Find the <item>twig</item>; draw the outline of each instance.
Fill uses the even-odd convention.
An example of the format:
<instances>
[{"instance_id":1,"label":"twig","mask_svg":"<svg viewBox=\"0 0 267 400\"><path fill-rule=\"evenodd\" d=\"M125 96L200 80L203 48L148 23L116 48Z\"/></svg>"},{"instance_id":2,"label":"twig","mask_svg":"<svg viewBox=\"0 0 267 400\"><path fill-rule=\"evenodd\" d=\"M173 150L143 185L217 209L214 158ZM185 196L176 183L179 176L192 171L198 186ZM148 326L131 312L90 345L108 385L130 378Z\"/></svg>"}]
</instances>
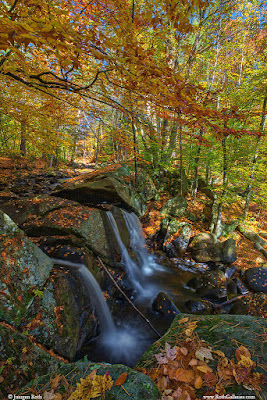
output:
<instances>
[{"instance_id":1,"label":"twig","mask_svg":"<svg viewBox=\"0 0 267 400\"><path fill-rule=\"evenodd\" d=\"M114 279L108 270L103 263L99 256L97 257L100 264L103 269L107 274L112 281L116 287L125 298L128 302L135 310L147 323L156 334L161 338L161 336L159 333L153 326L150 322L145 316L132 302L120 287Z\"/></svg>"},{"instance_id":2,"label":"twig","mask_svg":"<svg viewBox=\"0 0 267 400\"><path fill-rule=\"evenodd\" d=\"M236 297L230 300L224 302L218 305L213 304L213 308L216 310L217 310L225 306L226 305L233 303L233 302L249 295L250 294L252 293L250 292L248 292L244 294Z\"/></svg>"}]
</instances>

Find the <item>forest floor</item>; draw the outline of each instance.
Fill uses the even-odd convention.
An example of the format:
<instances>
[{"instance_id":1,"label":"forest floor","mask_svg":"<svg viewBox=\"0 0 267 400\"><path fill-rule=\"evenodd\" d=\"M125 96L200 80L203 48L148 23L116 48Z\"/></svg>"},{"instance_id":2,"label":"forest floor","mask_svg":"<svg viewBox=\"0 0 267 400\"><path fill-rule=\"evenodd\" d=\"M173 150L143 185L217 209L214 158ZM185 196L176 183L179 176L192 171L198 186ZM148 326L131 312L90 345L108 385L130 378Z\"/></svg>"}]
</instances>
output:
<instances>
[{"instance_id":1,"label":"forest floor","mask_svg":"<svg viewBox=\"0 0 267 400\"><path fill-rule=\"evenodd\" d=\"M63 172L65 177L73 178L80 174L94 171L94 164L88 164L88 166L78 164L74 167L60 162L57 168L49 168L49 161L40 159L36 160L31 160L20 158L0 157L0 190L2 199L6 196L10 196L10 187L17 179L26 179L30 176L60 171ZM253 243L235 230L234 235L237 245L237 252L238 258L235 264L239 269L245 270L249 268L257 266L262 263L263 255L259 250L255 249ZM161 222L160 209L170 196L164 194L159 201L149 201L148 206L149 219L144 218L143 228L146 236L150 236L158 230ZM248 223L249 229L256 232L267 231L267 210L261 208L255 203L251 203L248 216ZM204 215L208 217L211 210L209 206L209 200L204 194L199 192L194 206L190 201L190 197L187 198L188 204L188 211L192 214L198 216ZM238 219L242 215L243 205L241 200L233 204L225 205L224 209L223 218L229 220L233 220ZM185 217L179 219L193 224L192 235L205 231L209 231L209 227L208 218L203 221L198 221L193 223Z\"/></svg>"}]
</instances>

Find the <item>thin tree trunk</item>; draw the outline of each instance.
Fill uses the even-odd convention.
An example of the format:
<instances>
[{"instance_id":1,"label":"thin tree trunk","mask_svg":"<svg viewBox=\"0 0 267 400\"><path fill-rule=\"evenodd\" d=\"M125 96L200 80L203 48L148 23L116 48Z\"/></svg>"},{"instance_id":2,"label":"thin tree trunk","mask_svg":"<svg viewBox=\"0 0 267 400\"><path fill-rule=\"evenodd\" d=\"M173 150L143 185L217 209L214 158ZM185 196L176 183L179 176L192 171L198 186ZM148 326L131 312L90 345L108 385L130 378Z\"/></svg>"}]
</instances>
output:
<instances>
[{"instance_id":1,"label":"thin tree trunk","mask_svg":"<svg viewBox=\"0 0 267 400\"><path fill-rule=\"evenodd\" d=\"M135 129L133 117L131 119L132 126L132 130L134 145L134 157L135 171L134 182L134 186L138 185L137 184L138 165L137 158L137 151L138 153L137 144L136 131Z\"/></svg>"},{"instance_id":2,"label":"thin tree trunk","mask_svg":"<svg viewBox=\"0 0 267 400\"><path fill-rule=\"evenodd\" d=\"M252 187L255 175L257 161L261 143L261 137L258 137L257 139L255 152L254 155L252 162L251 170L251 174L249 180L246 191L247 193L245 205L244 210L244 217L246 218L248 213L249 207L250 202L252 194ZM263 133L264 131L266 120L267 97L267 96L266 95L263 101L262 113L260 125L260 132Z\"/></svg>"},{"instance_id":3,"label":"thin tree trunk","mask_svg":"<svg viewBox=\"0 0 267 400\"><path fill-rule=\"evenodd\" d=\"M225 135L222 141L223 155L223 188L222 190L220 202L218 206L217 216L213 232L217 238L219 236L221 228L222 216L223 205L228 183L228 169L227 156L226 141L226 137Z\"/></svg>"},{"instance_id":4,"label":"thin tree trunk","mask_svg":"<svg viewBox=\"0 0 267 400\"><path fill-rule=\"evenodd\" d=\"M26 126L25 122L21 122L21 131L20 148L20 154L24 157L26 157L27 153L27 145L25 135L26 137Z\"/></svg>"},{"instance_id":5,"label":"thin tree trunk","mask_svg":"<svg viewBox=\"0 0 267 400\"><path fill-rule=\"evenodd\" d=\"M199 145L197 150L197 154L194 161L195 166L194 171L194 176L192 188L192 201L193 205L195 203L198 187L198 172L201 149L201 146ZM199 138L201 139L203 135L203 131L201 130L200 129Z\"/></svg>"},{"instance_id":6,"label":"thin tree trunk","mask_svg":"<svg viewBox=\"0 0 267 400\"><path fill-rule=\"evenodd\" d=\"M179 141L180 159L180 195L182 198L183 194L183 155L182 138L182 126L180 126L179 133Z\"/></svg>"}]
</instances>

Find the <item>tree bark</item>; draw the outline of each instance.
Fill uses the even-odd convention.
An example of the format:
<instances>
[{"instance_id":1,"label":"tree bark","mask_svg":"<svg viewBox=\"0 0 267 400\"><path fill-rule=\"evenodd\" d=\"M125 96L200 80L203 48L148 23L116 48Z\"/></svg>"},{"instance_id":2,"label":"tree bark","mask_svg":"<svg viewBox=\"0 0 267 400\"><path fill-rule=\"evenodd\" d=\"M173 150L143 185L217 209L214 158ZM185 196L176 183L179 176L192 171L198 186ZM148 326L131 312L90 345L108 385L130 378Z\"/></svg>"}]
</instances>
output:
<instances>
[{"instance_id":1,"label":"tree bark","mask_svg":"<svg viewBox=\"0 0 267 400\"><path fill-rule=\"evenodd\" d=\"M254 155L252 162L251 170L251 174L249 180L246 191L247 193L245 205L244 210L244 218L246 218L248 213L250 201L252 196L252 187L255 175L257 161L260 148L261 144L261 137L260 135L257 139L255 152ZM267 94L264 98L263 103L261 120L260 125L260 131L263 135L265 126L266 120L267 96Z\"/></svg>"},{"instance_id":2,"label":"tree bark","mask_svg":"<svg viewBox=\"0 0 267 400\"><path fill-rule=\"evenodd\" d=\"M21 122L21 131L20 148L20 154L24 157L26 157L27 153L27 149L26 134L26 124L25 122Z\"/></svg>"}]
</instances>

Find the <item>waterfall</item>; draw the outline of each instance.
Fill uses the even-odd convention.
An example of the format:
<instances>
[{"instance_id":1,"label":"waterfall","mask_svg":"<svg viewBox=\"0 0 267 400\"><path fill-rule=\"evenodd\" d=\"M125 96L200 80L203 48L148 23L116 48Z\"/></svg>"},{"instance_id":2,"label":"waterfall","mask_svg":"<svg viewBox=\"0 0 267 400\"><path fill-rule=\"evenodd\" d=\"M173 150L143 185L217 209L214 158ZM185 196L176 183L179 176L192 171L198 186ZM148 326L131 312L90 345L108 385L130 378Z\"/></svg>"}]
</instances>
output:
<instances>
[{"instance_id":1,"label":"waterfall","mask_svg":"<svg viewBox=\"0 0 267 400\"><path fill-rule=\"evenodd\" d=\"M147 340L141 332L133 327L121 324L121 326L116 327L113 321L111 313L100 288L96 280L87 267L83 264L79 264L64 260L51 258L51 261L55 264L75 269L82 279L84 285L87 290L91 300L95 307L97 315L101 325L101 334L98 338L98 341L94 342L93 349L94 350L104 355L100 361L104 361L120 363L126 363L133 366L140 357L151 342L147 342Z\"/></svg>"},{"instance_id":2,"label":"waterfall","mask_svg":"<svg viewBox=\"0 0 267 400\"><path fill-rule=\"evenodd\" d=\"M123 216L126 223L127 228L129 232L130 236L131 245L137 257L138 262L144 275L150 275L156 270L163 270L163 267L158 264L155 259L155 256L148 251L146 245L145 239L142 228L141 224L137 216L133 213L129 213L123 210Z\"/></svg>"},{"instance_id":3,"label":"waterfall","mask_svg":"<svg viewBox=\"0 0 267 400\"><path fill-rule=\"evenodd\" d=\"M109 220L111 226L116 237L121 253L121 261L123 265L124 265L129 278L133 286L138 293L141 294L144 292L144 288L142 284L143 277L142 276L142 272L138 265L132 260L129 254L127 249L124 244L122 240L118 229L117 224L112 213L109 211L106 213Z\"/></svg>"},{"instance_id":4,"label":"waterfall","mask_svg":"<svg viewBox=\"0 0 267 400\"><path fill-rule=\"evenodd\" d=\"M111 313L100 288L96 280L93 275L87 267L83 264L73 263L69 261L51 258L52 263L75 269L82 279L82 281L90 296L91 301L94 306L96 310L97 315L100 322L103 334L115 332L115 326L112 317Z\"/></svg>"}]
</instances>

